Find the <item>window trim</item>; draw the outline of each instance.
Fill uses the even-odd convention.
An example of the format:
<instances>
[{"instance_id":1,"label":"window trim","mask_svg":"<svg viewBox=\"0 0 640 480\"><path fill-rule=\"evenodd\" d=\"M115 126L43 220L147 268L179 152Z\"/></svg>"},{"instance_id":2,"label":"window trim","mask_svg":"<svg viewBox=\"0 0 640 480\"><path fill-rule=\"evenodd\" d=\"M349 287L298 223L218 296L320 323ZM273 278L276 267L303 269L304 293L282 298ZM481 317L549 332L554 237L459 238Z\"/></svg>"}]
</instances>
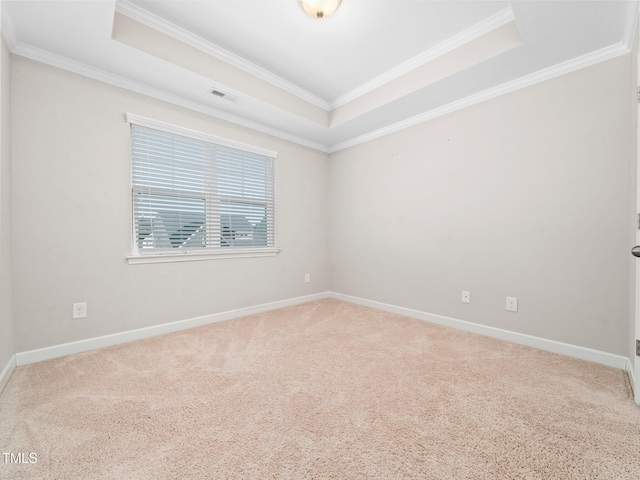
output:
<instances>
[{"instance_id":1,"label":"window trim","mask_svg":"<svg viewBox=\"0 0 640 480\"><path fill-rule=\"evenodd\" d=\"M171 253L159 254L131 255L127 257L128 264L145 264L210 260L219 259L254 258L276 256L281 250L276 247L267 247L259 249L237 249L232 251L210 252L186 252L179 254Z\"/></svg>"},{"instance_id":2,"label":"window trim","mask_svg":"<svg viewBox=\"0 0 640 480\"><path fill-rule=\"evenodd\" d=\"M126 113L126 119L127 123L163 131L167 133L175 134L210 143L214 143L220 145L245 151L277 159L278 153L274 151L257 147L240 142L220 137L199 131L176 125L130 113Z\"/></svg>"},{"instance_id":3,"label":"window trim","mask_svg":"<svg viewBox=\"0 0 640 480\"><path fill-rule=\"evenodd\" d=\"M274 239L274 246L261 248L242 248L218 250L210 249L203 251L190 251L142 254L138 252L135 240L135 217L133 213L133 205L130 205L131 225L131 254L126 257L128 264L144 264L225 259L248 258L268 257L277 255L281 250L277 246L277 225L274 225L276 235ZM202 141L236 149L269 157L275 160L278 156L277 152L187 128L157 120L126 112L125 117L127 123L149 128ZM274 208L276 202L274 197ZM133 184L129 187L133 189Z\"/></svg>"}]
</instances>

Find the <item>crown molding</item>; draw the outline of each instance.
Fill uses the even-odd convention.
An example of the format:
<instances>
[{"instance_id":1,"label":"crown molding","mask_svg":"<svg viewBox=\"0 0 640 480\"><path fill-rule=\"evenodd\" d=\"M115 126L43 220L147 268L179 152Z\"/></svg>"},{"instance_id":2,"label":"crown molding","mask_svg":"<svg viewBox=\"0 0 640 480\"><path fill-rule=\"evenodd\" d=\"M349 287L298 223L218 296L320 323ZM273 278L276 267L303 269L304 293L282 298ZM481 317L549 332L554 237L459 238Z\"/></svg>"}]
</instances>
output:
<instances>
[{"instance_id":1,"label":"crown molding","mask_svg":"<svg viewBox=\"0 0 640 480\"><path fill-rule=\"evenodd\" d=\"M509 7L468 28L431 48L358 87L331 102L329 108L334 109L344 105L421 66L469 42L498 28L515 19L513 10Z\"/></svg>"},{"instance_id":2,"label":"crown molding","mask_svg":"<svg viewBox=\"0 0 640 480\"><path fill-rule=\"evenodd\" d=\"M328 111L335 109L427 63L432 60L457 48L515 19L513 10L509 7L461 32L377 77L342 96L330 102L321 98L251 62L220 47L126 0L117 0L115 10L133 19L183 42L277 87L313 105Z\"/></svg>"},{"instance_id":3,"label":"crown molding","mask_svg":"<svg viewBox=\"0 0 640 480\"><path fill-rule=\"evenodd\" d=\"M44 50L18 41L10 17L5 10L0 19L2 33L12 54L18 55L138 93L192 110L319 151L326 153L333 153L427 121L485 101L595 64L628 53L632 50L629 39L635 35L635 26L626 33L624 41L612 45L483 91L382 128L332 145L321 144L265 125L225 111L147 85ZM509 19L509 9L492 18L496 27L501 22L506 23ZM476 32L482 32L478 23ZM468 30L467 35L473 35ZM484 28L488 25L483 22Z\"/></svg>"},{"instance_id":4,"label":"crown molding","mask_svg":"<svg viewBox=\"0 0 640 480\"><path fill-rule=\"evenodd\" d=\"M23 43L19 43L11 49L11 53L56 67L118 87L154 98L241 126L310 148L328 153L328 147L324 145L272 128L260 123L224 111L165 91L91 66Z\"/></svg>"},{"instance_id":5,"label":"crown molding","mask_svg":"<svg viewBox=\"0 0 640 480\"><path fill-rule=\"evenodd\" d=\"M19 43L11 49L12 53L119 87L186 108L310 148L327 153L332 153L373 140L378 138L491 99L616 57L631 52L624 42L618 43L517 79L436 108L388 126L348 140L329 146L321 144L271 128L265 125L167 92L46 51L32 46Z\"/></svg>"},{"instance_id":6,"label":"crown molding","mask_svg":"<svg viewBox=\"0 0 640 480\"><path fill-rule=\"evenodd\" d=\"M329 103L323 99L280 77L240 57L148 11L125 0L117 0L115 7L116 11L204 52L279 88L313 105L328 111L330 107Z\"/></svg>"},{"instance_id":7,"label":"crown molding","mask_svg":"<svg viewBox=\"0 0 640 480\"><path fill-rule=\"evenodd\" d=\"M333 153L410 127L462 109L515 91L596 64L630 52L630 50L623 41L615 44L556 65L488 89L436 108L388 126L331 146L328 153Z\"/></svg>"}]
</instances>

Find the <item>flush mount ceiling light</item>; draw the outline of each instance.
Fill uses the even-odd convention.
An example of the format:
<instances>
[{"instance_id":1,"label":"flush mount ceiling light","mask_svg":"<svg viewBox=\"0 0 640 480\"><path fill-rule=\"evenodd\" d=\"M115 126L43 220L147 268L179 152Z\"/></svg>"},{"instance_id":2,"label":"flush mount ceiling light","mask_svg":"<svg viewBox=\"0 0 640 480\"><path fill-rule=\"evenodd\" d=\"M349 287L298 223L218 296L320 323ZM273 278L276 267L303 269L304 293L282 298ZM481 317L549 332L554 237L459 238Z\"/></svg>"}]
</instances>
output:
<instances>
[{"instance_id":1,"label":"flush mount ceiling light","mask_svg":"<svg viewBox=\"0 0 640 480\"><path fill-rule=\"evenodd\" d=\"M301 0L300 2L303 8L307 14L314 18L324 18L329 16L335 12L340 5L342 0Z\"/></svg>"}]
</instances>

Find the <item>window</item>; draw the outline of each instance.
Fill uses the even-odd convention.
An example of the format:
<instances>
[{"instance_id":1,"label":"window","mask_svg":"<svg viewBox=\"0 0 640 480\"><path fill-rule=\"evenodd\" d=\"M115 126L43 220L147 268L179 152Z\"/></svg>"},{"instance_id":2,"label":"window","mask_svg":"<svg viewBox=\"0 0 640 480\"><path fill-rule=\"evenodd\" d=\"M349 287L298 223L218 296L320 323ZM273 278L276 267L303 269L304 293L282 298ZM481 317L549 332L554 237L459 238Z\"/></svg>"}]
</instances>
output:
<instances>
[{"instance_id":1,"label":"window","mask_svg":"<svg viewBox=\"0 0 640 480\"><path fill-rule=\"evenodd\" d=\"M131 125L132 156L133 254L130 260L135 257L168 257L183 256L182 260L209 258L213 256L275 255L274 168L275 153L129 114L127 119Z\"/></svg>"}]
</instances>

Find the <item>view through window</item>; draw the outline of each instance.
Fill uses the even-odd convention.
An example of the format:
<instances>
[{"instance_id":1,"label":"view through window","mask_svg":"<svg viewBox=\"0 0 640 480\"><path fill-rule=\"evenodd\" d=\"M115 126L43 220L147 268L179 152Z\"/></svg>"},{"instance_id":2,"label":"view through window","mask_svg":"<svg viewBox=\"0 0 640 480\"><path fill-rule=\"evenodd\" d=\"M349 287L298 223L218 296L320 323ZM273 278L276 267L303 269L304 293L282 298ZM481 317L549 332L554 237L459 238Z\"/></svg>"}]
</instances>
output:
<instances>
[{"instance_id":1,"label":"view through window","mask_svg":"<svg viewBox=\"0 0 640 480\"><path fill-rule=\"evenodd\" d=\"M134 254L188 253L229 249L264 248L273 247L275 239L274 216L274 157L135 124L131 124L132 150L132 182L134 229Z\"/></svg>"}]
</instances>

